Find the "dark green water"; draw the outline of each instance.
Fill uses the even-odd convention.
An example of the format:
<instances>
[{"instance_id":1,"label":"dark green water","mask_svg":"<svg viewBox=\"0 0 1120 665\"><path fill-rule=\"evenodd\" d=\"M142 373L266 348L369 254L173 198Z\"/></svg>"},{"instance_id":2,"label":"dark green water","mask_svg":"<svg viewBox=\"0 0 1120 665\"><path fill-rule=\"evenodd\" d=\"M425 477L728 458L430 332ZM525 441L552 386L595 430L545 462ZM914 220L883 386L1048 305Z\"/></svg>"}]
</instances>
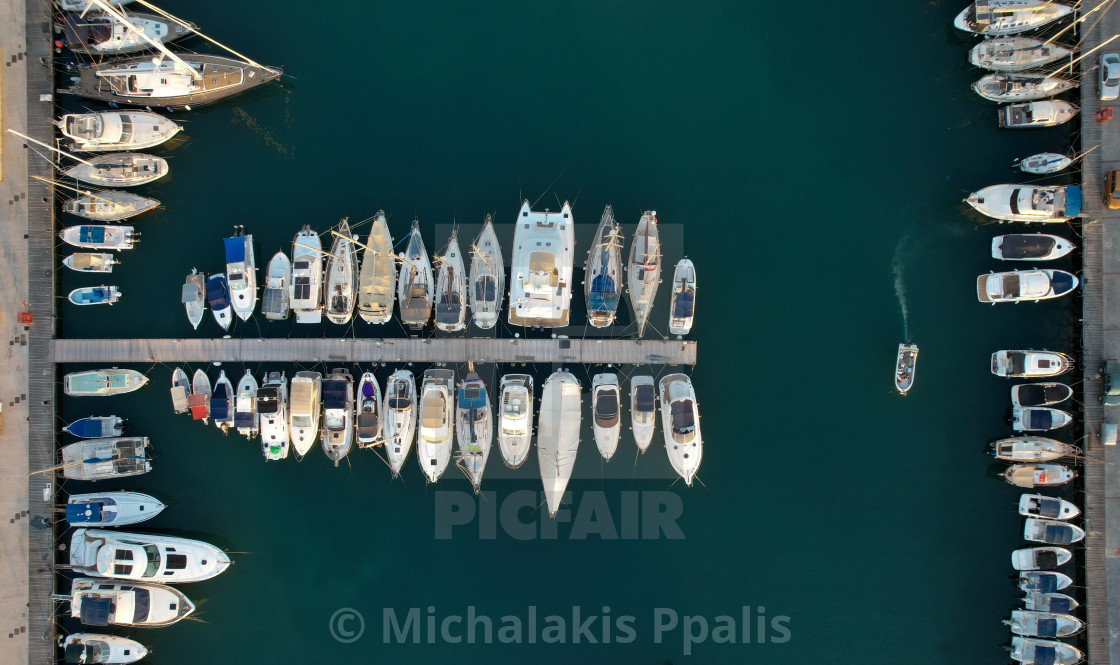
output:
<instances>
[{"instance_id":1,"label":"dark green water","mask_svg":"<svg viewBox=\"0 0 1120 665\"><path fill-rule=\"evenodd\" d=\"M453 219L471 237L486 211L508 225L524 197L556 210L568 198L586 239L608 202L631 233L643 208L659 211L669 264L685 253L697 262L701 293L696 327L700 361L693 374L704 420L705 454L697 487L674 485L659 438L640 461L628 434L605 469L588 434L572 481L573 511L604 500L616 539L575 538L563 522L552 540L538 510L519 512L538 537L524 541L479 519L436 538L447 505L465 498L468 485L452 467L438 487L425 487L413 460L396 483L376 456L360 450L337 470L316 449L303 461L264 465L257 446L170 414L168 367L147 367L153 386L118 399L64 399L63 420L112 412L128 418L130 432L150 436L158 453L154 472L120 486L154 492L172 506L145 528L209 540L238 553L234 567L213 581L183 587L204 621L133 634L155 649L151 662L497 662L985 663L1002 658L1006 618L1017 596L1008 554L1021 543L1016 491L997 479L986 441L1007 435L1008 382L989 375L988 355L997 348L1077 349L1075 300L985 308L974 300L975 275L998 267L988 257L990 237L1004 231L965 214L961 198L982 185L1015 181L1011 158L1070 146L1068 129L1014 135L996 131L994 106L975 97L965 56L972 41L950 27L957 3L899 5L886 12L815 0L796 9L752 3L348 2L278 11L237 0L217 6L169 0L162 5L262 63L284 65L284 83L186 114L186 140L168 151L173 175L148 189L166 208L136 222L144 237L112 275L126 296L114 309L61 307L63 337L220 335L209 315L199 333L191 332L177 300L184 273L222 271L221 239L238 223L254 234L261 265L306 223L323 230L343 216L360 221L384 207L396 238L419 216L430 251L443 246ZM539 615L536 644L383 643L383 608L429 614L478 615ZM692 617L742 616L744 606L788 617L786 643L700 644L684 657L681 626L654 641L656 607ZM583 615L633 616L633 643L592 644L541 644L545 615L571 616L575 605ZM496 449L488 467L482 514L539 488L532 458L521 475L504 473ZM906 399L892 392L891 366L904 333L897 274L909 309L909 334L922 348L916 388ZM399 328L269 325L259 318L234 330L236 336L398 335ZM633 539L640 521L625 506L647 500L679 508L679 538ZM333 640L327 624L340 607L359 610L367 629L355 644ZM69 272L60 276L60 293L91 281ZM572 368L587 387L596 368ZM553 368L538 367L537 386Z\"/></svg>"}]
</instances>

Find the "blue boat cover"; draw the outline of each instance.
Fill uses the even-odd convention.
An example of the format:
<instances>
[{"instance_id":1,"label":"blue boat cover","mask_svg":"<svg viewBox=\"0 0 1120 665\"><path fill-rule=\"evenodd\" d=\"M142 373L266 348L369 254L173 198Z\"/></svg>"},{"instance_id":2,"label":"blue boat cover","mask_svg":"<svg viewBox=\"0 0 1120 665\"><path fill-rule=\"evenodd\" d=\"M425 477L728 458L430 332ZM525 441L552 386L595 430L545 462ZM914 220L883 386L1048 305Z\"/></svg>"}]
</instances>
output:
<instances>
[{"instance_id":1,"label":"blue boat cover","mask_svg":"<svg viewBox=\"0 0 1120 665\"><path fill-rule=\"evenodd\" d=\"M1039 637L1048 638L1057 637L1057 623L1055 619L1040 619L1037 623L1037 636Z\"/></svg>"},{"instance_id":2,"label":"blue boat cover","mask_svg":"<svg viewBox=\"0 0 1120 665\"><path fill-rule=\"evenodd\" d=\"M251 412L239 411L235 411L234 418L234 427L239 428L253 428L253 415Z\"/></svg>"},{"instance_id":3,"label":"blue boat cover","mask_svg":"<svg viewBox=\"0 0 1120 665\"><path fill-rule=\"evenodd\" d=\"M97 438L102 436L103 430L101 421L92 417L87 417L74 422L64 428L64 431L79 437L88 438Z\"/></svg>"},{"instance_id":4,"label":"blue boat cover","mask_svg":"<svg viewBox=\"0 0 1120 665\"><path fill-rule=\"evenodd\" d=\"M80 614L80 620L83 625L92 626L105 626L109 625L109 619L113 609L113 601L109 598L87 598L82 598Z\"/></svg>"},{"instance_id":5,"label":"blue boat cover","mask_svg":"<svg viewBox=\"0 0 1120 665\"><path fill-rule=\"evenodd\" d=\"M1050 430L1053 424L1052 419L1052 415L1050 411L1031 411L1027 413L1027 421L1026 425L1029 429L1038 430Z\"/></svg>"},{"instance_id":6,"label":"blue boat cover","mask_svg":"<svg viewBox=\"0 0 1120 665\"><path fill-rule=\"evenodd\" d=\"M467 383L458 391L458 408L463 410L478 409L484 408L486 403L486 396L485 391L480 383Z\"/></svg>"},{"instance_id":7,"label":"blue boat cover","mask_svg":"<svg viewBox=\"0 0 1120 665\"><path fill-rule=\"evenodd\" d=\"M211 415L216 421L228 419L229 415L230 399L225 383L219 383L215 386L211 400Z\"/></svg>"},{"instance_id":8,"label":"blue boat cover","mask_svg":"<svg viewBox=\"0 0 1120 665\"><path fill-rule=\"evenodd\" d=\"M1044 531L1043 540L1048 543L1055 544L1068 544L1072 543L1073 531L1068 525L1047 525Z\"/></svg>"},{"instance_id":9,"label":"blue boat cover","mask_svg":"<svg viewBox=\"0 0 1120 665\"><path fill-rule=\"evenodd\" d=\"M79 229L79 238L80 242L91 243L102 243L105 239L105 230L103 227L81 226Z\"/></svg>"},{"instance_id":10,"label":"blue boat cover","mask_svg":"<svg viewBox=\"0 0 1120 665\"><path fill-rule=\"evenodd\" d=\"M100 503L94 502L84 502L86 503L66 504L66 521L71 524L101 523L102 519L102 507Z\"/></svg>"},{"instance_id":11,"label":"blue boat cover","mask_svg":"<svg viewBox=\"0 0 1120 665\"><path fill-rule=\"evenodd\" d=\"M1072 217L1079 215L1082 203L1082 192L1080 186L1072 185L1066 186L1065 215Z\"/></svg>"},{"instance_id":12,"label":"blue boat cover","mask_svg":"<svg viewBox=\"0 0 1120 665\"><path fill-rule=\"evenodd\" d=\"M1070 274L1063 271L1056 271L1050 281L1053 291L1058 294L1066 293L1073 288L1073 276Z\"/></svg>"},{"instance_id":13,"label":"blue boat cover","mask_svg":"<svg viewBox=\"0 0 1120 665\"><path fill-rule=\"evenodd\" d=\"M688 291L683 291L677 295L674 308L673 316L676 318L688 318L693 316L695 294Z\"/></svg>"},{"instance_id":14,"label":"blue boat cover","mask_svg":"<svg viewBox=\"0 0 1120 665\"><path fill-rule=\"evenodd\" d=\"M376 396L373 384L368 382L363 382L361 386L361 390L363 398L372 398Z\"/></svg>"},{"instance_id":15,"label":"blue boat cover","mask_svg":"<svg viewBox=\"0 0 1120 665\"><path fill-rule=\"evenodd\" d=\"M346 403L348 384L345 380L335 379L333 380L327 380L323 382L323 395L325 408L330 409L341 409L346 408Z\"/></svg>"},{"instance_id":16,"label":"blue boat cover","mask_svg":"<svg viewBox=\"0 0 1120 665\"><path fill-rule=\"evenodd\" d=\"M1055 665L1058 661L1056 650L1054 647L1044 646L1035 646L1034 651L1034 659L1030 665Z\"/></svg>"},{"instance_id":17,"label":"blue boat cover","mask_svg":"<svg viewBox=\"0 0 1120 665\"><path fill-rule=\"evenodd\" d=\"M1054 597L1049 599L1048 611L1052 613L1061 614L1068 614L1071 610L1069 599L1065 598Z\"/></svg>"},{"instance_id":18,"label":"blue boat cover","mask_svg":"<svg viewBox=\"0 0 1120 665\"><path fill-rule=\"evenodd\" d=\"M212 276L208 279L206 288L207 298L212 309L217 310L221 310L229 307L228 298L228 285L223 275Z\"/></svg>"},{"instance_id":19,"label":"blue boat cover","mask_svg":"<svg viewBox=\"0 0 1120 665\"><path fill-rule=\"evenodd\" d=\"M593 279L590 291L588 294L587 303L589 309L593 311L614 311L617 309L619 298L618 292L613 279L607 275L598 275Z\"/></svg>"},{"instance_id":20,"label":"blue boat cover","mask_svg":"<svg viewBox=\"0 0 1120 665\"><path fill-rule=\"evenodd\" d=\"M1052 593L1057 591L1058 579L1055 575L1051 574L1034 573L1024 576L1027 582L1026 586L1026 590L1032 590L1044 593Z\"/></svg>"},{"instance_id":21,"label":"blue boat cover","mask_svg":"<svg viewBox=\"0 0 1120 665\"><path fill-rule=\"evenodd\" d=\"M436 306L436 321L440 323L454 323L458 322L461 315L462 307L458 294L450 291L445 292Z\"/></svg>"},{"instance_id":22,"label":"blue boat cover","mask_svg":"<svg viewBox=\"0 0 1120 665\"><path fill-rule=\"evenodd\" d=\"M496 287L496 280L491 276L480 277L476 282L475 289L477 299L482 302L492 302L497 300Z\"/></svg>"},{"instance_id":23,"label":"blue boat cover","mask_svg":"<svg viewBox=\"0 0 1120 665\"><path fill-rule=\"evenodd\" d=\"M245 236L226 238L224 240L226 260L227 264L244 262L245 258Z\"/></svg>"}]
</instances>

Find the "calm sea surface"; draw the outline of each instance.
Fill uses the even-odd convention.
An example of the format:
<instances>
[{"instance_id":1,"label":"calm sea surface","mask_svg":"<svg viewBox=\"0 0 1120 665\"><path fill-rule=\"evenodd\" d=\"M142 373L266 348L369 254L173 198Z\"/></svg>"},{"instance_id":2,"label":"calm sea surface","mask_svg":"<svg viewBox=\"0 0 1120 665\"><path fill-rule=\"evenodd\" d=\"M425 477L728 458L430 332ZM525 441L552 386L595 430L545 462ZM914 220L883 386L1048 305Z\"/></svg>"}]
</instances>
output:
<instances>
[{"instance_id":1,"label":"calm sea surface","mask_svg":"<svg viewBox=\"0 0 1120 665\"><path fill-rule=\"evenodd\" d=\"M1009 631L999 623L1017 603L1008 553L1021 544L1016 491L998 479L986 442L1007 434L1008 383L987 372L991 351L1022 346L1077 351L1075 300L985 308L975 301L974 276L998 266L988 257L990 238L1002 230L966 213L961 198L981 186L1020 179L1009 167L1013 158L1072 145L1068 128L1016 135L996 131L994 107L969 91L968 38L949 25L959 3L902 3L888 10L815 0L791 10L780 3L556 2L204 3L168 0L160 4L261 63L284 66L283 81L216 105L178 114L186 139L160 152L171 160L172 176L146 189L165 209L134 222L144 238L110 277L126 294L115 308L60 307L62 337L210 337L222 334L208 313L200 331L191 331L179 303L180 285L192 266L211 274L224 270L221 239L241 224L253 235L261 267L306 224L323 231L346 215L354 223L385 209L396 239L419 217L430 253L443 247L454 222L472 238L486 213L494 213L508 261L513 219L523 198L554 210L571 200L579 230L578 265L604 205L610 203L629 235L645 208L658 211L669 265L685 254L697 263L700 289L696 383L706 444L698 485L675 484L659 437L641 458L626 430L614 461L601 463L586 423L568 513L556 528L541 508L535 458L516 474L503 468L495 444L479 500L456 468L427 488L413 459L396 482L372 451L356 451L336 470L316 447L303 462L264 463L257 444L172 414L167 392L171 366L143 366L153 385L127 397L64 399L61 420L113 413L128 418L128 432L151 437L157 456L154 472L118 486L156 493L171 506L144 529L208 540L235 552L235 566L213 581L180 587L199 605L196 621L130 634L151 646L160 665L206 662L588 663L987 663L1000 661ZM400 327L268 324L259 316L231 331L237 337L402 335ZM903 310L921 354L916 387L906 399L892 392L895 347L905 336ZM493 622L493 644L451 644L439 626L469 609ZM413 607L421 643L383 638L386 607L403 623ZM685 628L697 636L735 622L735 644L720 630L685 652ZM564 617L564 644L545 644L548 614ZM498 643L506 615L519 618L521 644ZM60 272L60 293L101 280ZM670 268L653 325L664 332ZM599 368L571 367L586 387ZM593 615L592 642L573 626ZM535 367L538 393L552 366ZM766 643L750 624L763 614ZM447 623L450 637L463 635L464 624ZM224 365L235 382L246 368Z\"/></svg>"}]
</instances>

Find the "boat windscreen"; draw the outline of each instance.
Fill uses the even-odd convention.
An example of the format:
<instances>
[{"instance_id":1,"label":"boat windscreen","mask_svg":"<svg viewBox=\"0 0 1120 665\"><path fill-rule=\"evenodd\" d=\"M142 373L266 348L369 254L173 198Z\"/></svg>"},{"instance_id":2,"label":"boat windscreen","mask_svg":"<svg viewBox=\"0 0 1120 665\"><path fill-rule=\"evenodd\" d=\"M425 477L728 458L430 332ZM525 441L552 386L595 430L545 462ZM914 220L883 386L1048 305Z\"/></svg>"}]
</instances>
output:
<instances>
[{"instance_id":1,"label":"boat windscreen","mask_svg":"<svg viewBox=\"0 0 1120 665\"><path fill-rule=\"evenodd\" d=\"M672 423L672 427L675 432L686 433L690 432L694 429L695 423L693 412L693 404L691 400L681 400L672 403L671 407Z\"/></svg>"},{"instance_id":2,"label":"boat windscreen","mask_svg":"<svg viewBox=\"0 0 1120 665\"><path fill-rule=\"evenodd\" d=\"M133 588L134 610L132 620L133 623L141 623L147 620L149 614L151 599L150 593L147 589Z\"/></svg>"},{"instance_id":3,"label":"boat windscreen","mask_svg":"<svg viewBox=\"0 0 1120 665\"><path fill-rule=\"evenodd\" d=\"M616 392L611 391L603 391L598 394L595 404L595 409L597 416L597 420L616 420L619 412L619 406Z\"/></svg>"},{"instance_id":4,"label":"boat windscreen","mask_svg":"<svg viewBox=\"0 0 1120 665\"><path fill-rule=\"evenodd\" d=\"M98 663L103 662L108 655L105 643L101 642L91 642L87 645L80 642L73 642L66 645L64 653L64 658L67 663Z\"/></svg>"}]
</instances>

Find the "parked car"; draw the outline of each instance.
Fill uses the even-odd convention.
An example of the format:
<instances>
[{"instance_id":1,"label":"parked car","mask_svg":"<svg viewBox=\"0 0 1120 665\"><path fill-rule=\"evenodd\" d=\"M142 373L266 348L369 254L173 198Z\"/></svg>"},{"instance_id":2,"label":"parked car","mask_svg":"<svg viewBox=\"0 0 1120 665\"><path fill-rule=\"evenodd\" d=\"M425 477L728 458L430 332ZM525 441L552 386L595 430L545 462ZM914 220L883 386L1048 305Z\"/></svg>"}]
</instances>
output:
<instances>
[{"instance_id":1,"label":"parked car","mask_svg":"<svg viewBox=\"0 0 1120 665\"><path fill-rule=\"evenodd\" d=\"M1101 398L1102 403L1107 406L1116 406L1120 405L1120 361L1116 360L1106 360L1102 365L1100 372L1102 377Z\"/></svg>"},{"instance_id":2,"label":"parked car","mask_svg":"<svg viewBox=\"0 0 1120 665\"><path fill-rule=\"evenodd\" d=\"M1104 101L1116 100L1120 95L1120 54L1114 53L1105 53L1100 59L1098 71L1099 79L1099 100Z\"/></svg>"},{"instance_id":3,"label":"parked car","mask_svg":"<svg viewBox=\"0 0 1120 665\"><path fill-rule=\"evenodd\" d=\"M1104 202L1107 207L1111 209L1120 209L1120 172L1116 171L1109 171L1106 176L1104 186Z\"/></svg>"}]
</instances>

